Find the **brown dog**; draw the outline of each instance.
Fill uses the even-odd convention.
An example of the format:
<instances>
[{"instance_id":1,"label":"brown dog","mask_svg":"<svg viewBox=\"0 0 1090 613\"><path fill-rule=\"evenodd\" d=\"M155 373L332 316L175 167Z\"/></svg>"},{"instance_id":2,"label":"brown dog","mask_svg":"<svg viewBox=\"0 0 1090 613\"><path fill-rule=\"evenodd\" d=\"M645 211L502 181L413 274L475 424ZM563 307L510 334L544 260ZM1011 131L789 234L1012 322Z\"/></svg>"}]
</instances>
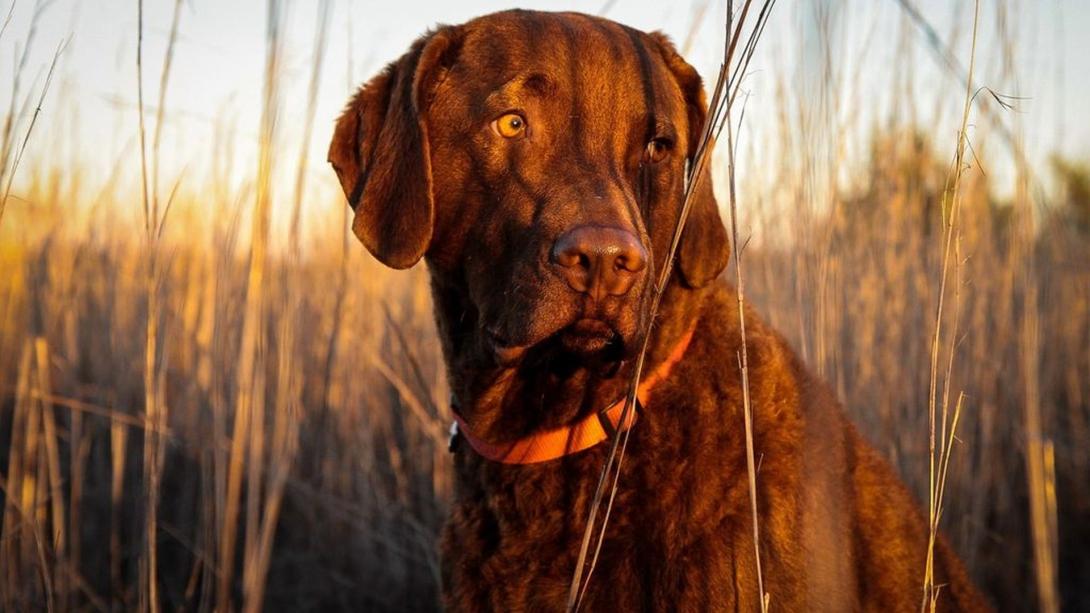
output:
<instances>
[{"instance_id":1,"label":"brown dog","mask_svg":"<svg viewBox=\"0 0 1090 613\"><path fill-rule=\"evenodd\" d=\"M686 160L692 157L706 112L701 80L661 33L648 34L586 15L509 11L431 32L355 94L337 124L329 156L356 215L352 229L377 260L404 269L425 258L431 278L437 322L462 435L455 445L457 490L442 546L443 595L449 610L558 611L564 608L590 501L609 445L598 444L612 427L633 428L609 529L582 608L597 611L759 609L743 433L737 305L728 284L716 280L728 262L729 245L707 175L702 178L651 341L638 423L619 424L611 408L623 395L648 314L654 271L660 270L682 202ZM755 448L761 460L758 485L762 575L773 608L782 611L914 611L920 609L928 535L926 522L905 486L845 419L830 391L807 373L780 336L746 312ZM942 539L936 544L935 573L941 610L976 610L988 607Z\"/></svg>"}]
</instances>

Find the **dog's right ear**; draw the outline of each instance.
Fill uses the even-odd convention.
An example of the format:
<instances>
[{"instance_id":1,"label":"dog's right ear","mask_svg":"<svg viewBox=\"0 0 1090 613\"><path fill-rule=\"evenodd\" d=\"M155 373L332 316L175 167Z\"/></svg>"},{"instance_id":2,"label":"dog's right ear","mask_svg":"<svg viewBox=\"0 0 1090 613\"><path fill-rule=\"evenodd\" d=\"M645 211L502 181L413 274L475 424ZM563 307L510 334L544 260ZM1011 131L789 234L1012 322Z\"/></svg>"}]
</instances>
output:
<instances>
[{"instance_id":1,"label":"dog's right ear","mask_svg":"<svg viewBox=\"0 0 1090 613\"><path fill-rule=\"evenodd\" d=\"M409 268L424 255L431 241L435 217L428 136L427 111L436 88L453 62L458 46L458 34L454 27L444 27L417 40L407 53L358 90L337 121L328 156L354 212L353 231L364 245L379 261L393 268Z\"/></svg>"},{"instance_id":2,"label":"dog's right ear","mask_svg":"<svg viewBox=\"0 0 1090 613\"><path fill-rule=\"evenodd\" d=\"M728 263L730 255L730 244L726 229L721 219L713 190L709 162L695 178L692 207L678 248L677 269L683 283L689 288L696 289L704 287L716 279ZM708 110L704 95L702 82L697 71L682 58L666 36L657 31L649 35L658 45L667 66L673 74L685 100L688 117L688 138L689 148L687 154L690 164L695 163L698 147Z\"/></svg>"}]
</instances>

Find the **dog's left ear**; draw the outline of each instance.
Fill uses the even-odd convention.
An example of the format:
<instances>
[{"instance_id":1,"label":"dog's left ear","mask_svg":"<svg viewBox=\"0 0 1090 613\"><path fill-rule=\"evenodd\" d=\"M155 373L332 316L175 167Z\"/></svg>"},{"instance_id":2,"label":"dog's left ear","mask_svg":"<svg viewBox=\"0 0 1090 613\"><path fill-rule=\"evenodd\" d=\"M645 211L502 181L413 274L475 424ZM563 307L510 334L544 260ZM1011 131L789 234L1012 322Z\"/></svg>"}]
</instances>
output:
<instances>
[{"instance_id":1,"label":"dog's left ear","mask_svg":"<svg viewBox=\"0 0 1090 613\"><path fill-rule=\"evenodd\" d=\"M695 178L693 201L688 219L678 249L677 266L681 279L686 286L694 289L703 287L716 279L729 262L730 248L728 235L720 217L717 203L713 192L710 168L710 150L702 173ZM702 81L697 71L679 55L667 36L658 31L649 35L656 44L680 88L685 100L688 118L688 161L694 163L707 111Z\"/></svg>"},{"instance_id":2,"label":"dog's left ear","mask_svg":"<svg viewBox=\"0 0 1090 613\"><path fill-rule=\"evenodd\" d=\"M409 268L424 255L431 241L435 217L428 136L427 111L436 88L453 62L459 38L455 28L444 27L417 40L407 53L358 90L337 122L328 155L354 213L353 231L369 251L385 265L398 269Z\"/></svg>"}]
</instances>

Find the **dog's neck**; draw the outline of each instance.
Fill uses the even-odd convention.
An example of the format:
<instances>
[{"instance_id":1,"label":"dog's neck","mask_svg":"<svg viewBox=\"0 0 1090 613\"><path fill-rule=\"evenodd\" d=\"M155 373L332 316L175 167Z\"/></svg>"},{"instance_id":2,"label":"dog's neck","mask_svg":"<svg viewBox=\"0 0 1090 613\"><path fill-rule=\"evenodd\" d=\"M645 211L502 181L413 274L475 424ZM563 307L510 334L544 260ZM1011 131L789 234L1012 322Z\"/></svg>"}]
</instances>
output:
<instances>
[{"instance_id":1,"label":"dog's neck","mask_svg":"<svg viewBox=\"0 0 1090 613\"><path fill-rule=\"evenodd\" d=\"M479 312L467 295L464 285L446 275L432 271L432 288L437 323L452 393L459 400L461 416L479 437L495 443L507 443L542 431L566 426L609 407L623 397L628 388L635 359L606 368L581 364L571 355L532 355L521 364L510 368L497 366L479 333ZM663 296L644 366L644 373L651 372L667 359L671 351L692 327L692 318L706 291L687 289L672 281Z\"/></svg>"},{"instance_id":2,"label":"dog's neck","mask_svg":"<svg viewBox=\"0 0 1090 613\"><path fill-rule=\"evenodd\" d=\"M457 399L452 395L451 410L456 423L451 436L461 436L480 455L490 460L507 464L533 464L550 461L587 450L608 440L614 433L626 431L635 424L642 406L647 404L651 394L658 385L670 376L670 371L685 355L695 330L695 324L675 346L666 360L650 371L645 370L640 373L639 381L633 391L626 391L626 395L607 408L585 416L572 424L549 430L542 430L519 440L504 444L496 444L476 436L460 414ZM635 394L631 399L629 393Z\"/></svg>"}]
</instances>

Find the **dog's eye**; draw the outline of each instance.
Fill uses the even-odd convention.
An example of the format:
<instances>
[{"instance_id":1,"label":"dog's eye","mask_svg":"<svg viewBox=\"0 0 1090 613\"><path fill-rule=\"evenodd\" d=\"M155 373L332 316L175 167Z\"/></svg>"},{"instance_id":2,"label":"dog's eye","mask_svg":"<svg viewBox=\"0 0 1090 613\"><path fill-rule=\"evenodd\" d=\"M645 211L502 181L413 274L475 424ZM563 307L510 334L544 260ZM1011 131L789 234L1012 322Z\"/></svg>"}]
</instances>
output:
<instances>
[{"instance_id":1,"label":"dog's eye","mask_svg":"<svg viewBox=\"0 0 1090 613\"><path fill-rule=\"evenodd\" d=\"M644 161L648 163L658 163L667 157L670 149L670 143L664 139L656 138L648 142L644 154Z\"/></svg>"},{"instance_id":2,"label":"dog's eye","mask_svg":"<svg viewBox=\"0 0 1090 613\"><path fill-rule=\"evenodd\" d=\"M510 139L522 137L525 133L526 129L526 121L522 116L516 113L507 113L493 122L492 127L494 131L502 137Z\"/></svg>"}]
</instances>

